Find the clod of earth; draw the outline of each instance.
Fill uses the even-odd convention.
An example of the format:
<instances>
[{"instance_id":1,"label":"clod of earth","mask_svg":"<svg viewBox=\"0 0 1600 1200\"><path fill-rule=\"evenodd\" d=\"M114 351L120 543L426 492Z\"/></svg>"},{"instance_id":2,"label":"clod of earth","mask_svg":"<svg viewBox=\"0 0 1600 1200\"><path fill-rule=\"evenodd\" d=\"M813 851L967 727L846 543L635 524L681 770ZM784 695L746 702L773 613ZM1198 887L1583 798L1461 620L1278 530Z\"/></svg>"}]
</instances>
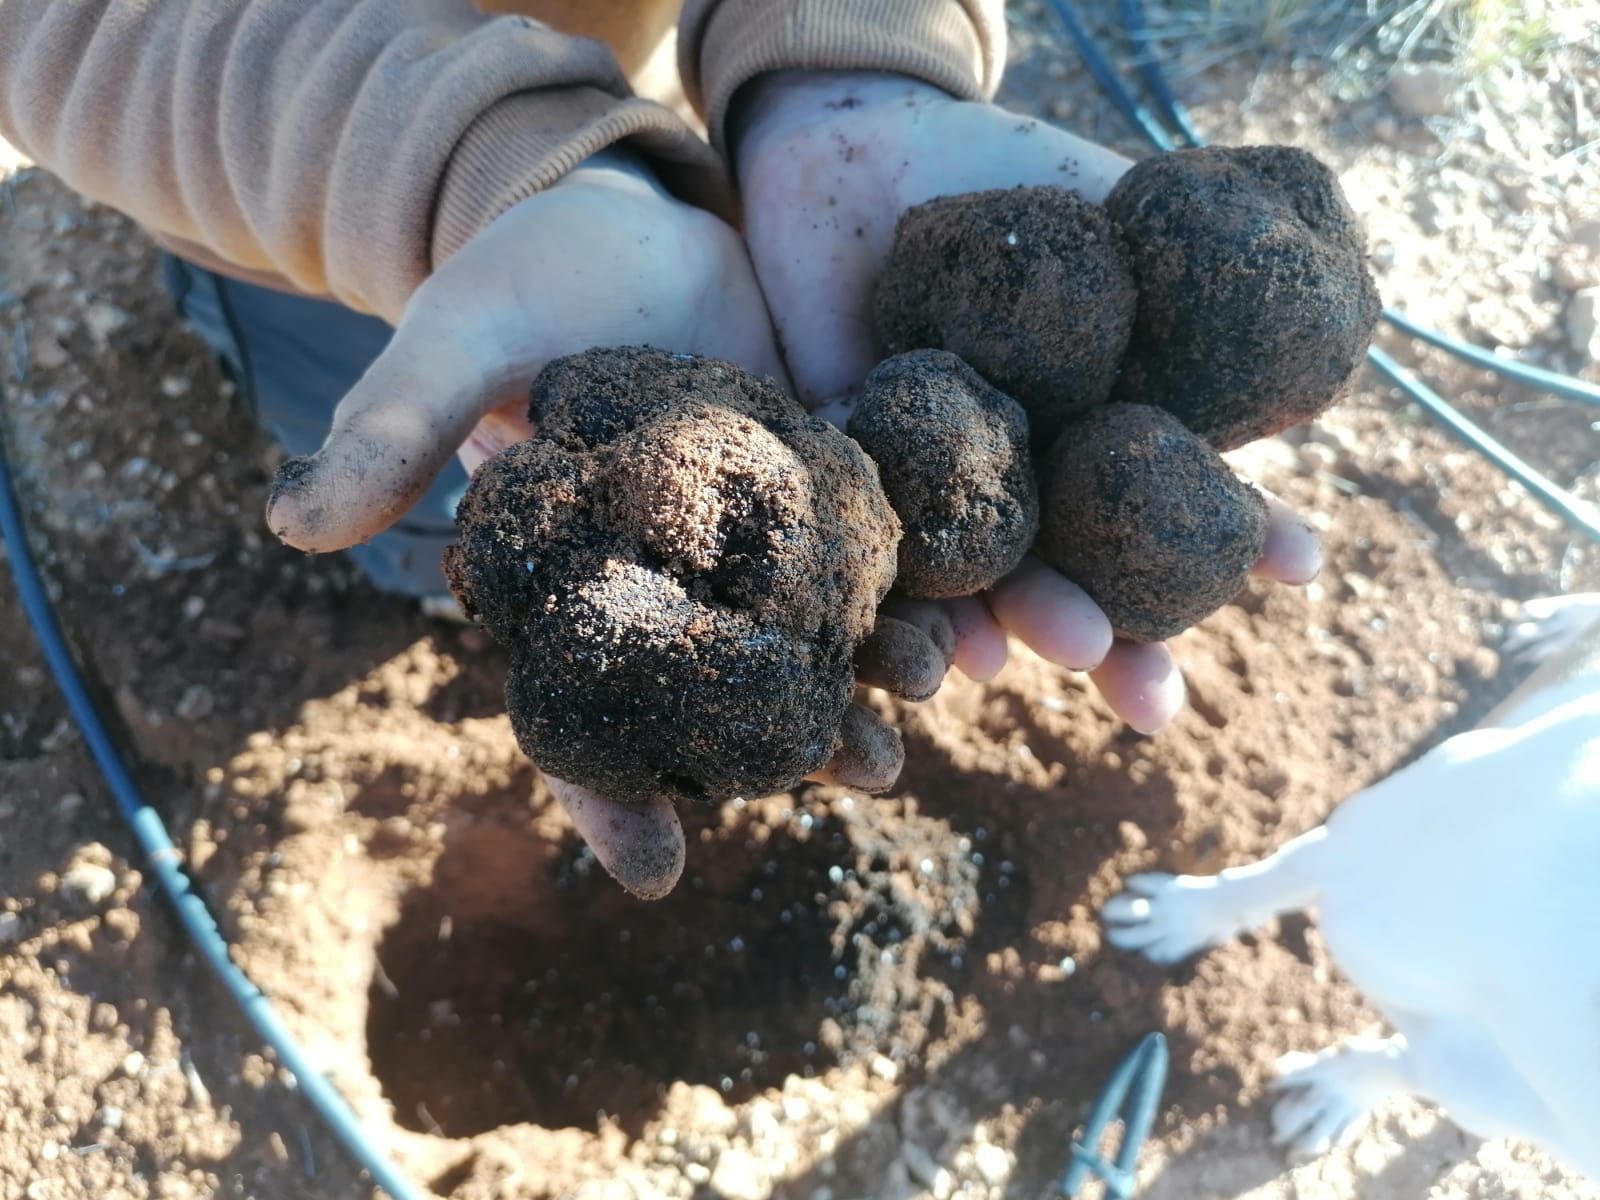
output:
<instances>
[{"instance_id":1,"label":"clod of earth","mask_svg":"<svg viewBox=\"0 0 1600 1200\"><path fill-rule=\"evenodd\" d=\"M941 350L914 351L883 362L869 375L847 430L877 464L882 485L903 526L894 590L908 596L927 599L971 595L991 585L1016 567L1033 541L1039 518L1038 494L1029 453L1028 420L1020 405L988 384L958 356Z\"/></svg>"},{"instance_id":2,"label":"clod of earth","mask_svg":"<svg viewBox=\"0 0 1600 1200\"><path fill-rule=\"evenodd\" d=\"M1236 597L1264 546L1268 511L1261 493L1234 475L1215 450L1166 411L1145 405L1110 404L1079 419L1062 434L1043 467L1043 517L1036 552L1080 586L1101 606L1119 634L1141 642L1160 641L1187 628Z\"/></svg>"},{"instance_id":3,"label":"clod of earth","mask_svg":"<svg viewBox=\"0 0 1600 1200\"><path fill-rule=\"evenodd\" d=\"M1116 399L1163 407L1223 451L1314 418L1332 403L1363 357L1382 306L1365 260L1365 238L1331 171L1310 154L1287 146L1182 150L1146 159L1121 178L1105 204L1126 239L1138 285L1138 316L1116 393Z\"/></svg>"},{"instance_id":4,"label":"clod of earth","mask_svg":"<svg viewBox=\"0 0 1600 1200\"><path fill-rule=\"evenodd\" d=\"M709 801L783 791L828 762L838 746L855 679L851 660L894 576L899 524L863 451L845 435L807 413L775 387L723 362L644 349L592 350L551 363L534 384L531 414L539 435L507 449L479 468L458 510L458 543L445 553L445 570L458 600L511 653L506 702L520 745L541 769L624 800L664 794Z\"/></svg>"},{"instance_id":5,"label":"clod of earth","mask_svg":"<svg viewBox=\"0 0 1600 1200\"><path fill-rule=\"evenodd\" d=\"M1108 400L1133 327L1137 300L1135 281L1122 240L1105 211L1069 189L1041 186L992 191L936 199L907 211L897 225L892 253L878 284L874 312L878 334L890 354L921 348L945 349L959 355L993 385L1023 404L1038 448L1046 449L1070 418Z\"/></svg>"}]
</instances>

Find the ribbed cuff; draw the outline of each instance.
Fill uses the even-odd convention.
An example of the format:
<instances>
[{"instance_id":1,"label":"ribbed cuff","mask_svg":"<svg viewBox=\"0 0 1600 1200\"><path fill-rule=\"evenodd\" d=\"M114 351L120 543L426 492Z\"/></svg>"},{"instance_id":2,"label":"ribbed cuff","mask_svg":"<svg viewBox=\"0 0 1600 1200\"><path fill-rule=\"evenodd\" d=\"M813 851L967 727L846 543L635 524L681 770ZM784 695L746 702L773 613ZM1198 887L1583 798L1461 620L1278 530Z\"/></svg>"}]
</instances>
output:
<instances>
[{"instance_id":1,"label":"ribbed cuff","mask_svg":"<svg viewBox=\"0 0 1600 1200\"><path fill-rule=\"evenodd\" d=\"M621 99L600 88L570 87L513 94L478 115L454 148L438 191L431 243L432 266L437 267L499 215L522 200L548 188L590 156L622 141L646 157L662 183L678 197L729 218L735 211L734 191L718 156L677 117L663 106L635 98Z\"/></svg>"},{"instance_id":2,"label":"ribbed cuff","mask_svg":"<svg viewBox=\"0 0 1600 1200\"><path fill-rule=\"evenodd\" d=\"M726 154L725 125L730 103L740 87L761 74L782 70L871 70L911 76L965 99L990 98L997 88L1004 64L1005 41L1002 5L990 0L703 0L690 5L680 37L680 67L689 97L704 114L714 147Z\"/></svg>"}]
</instances>

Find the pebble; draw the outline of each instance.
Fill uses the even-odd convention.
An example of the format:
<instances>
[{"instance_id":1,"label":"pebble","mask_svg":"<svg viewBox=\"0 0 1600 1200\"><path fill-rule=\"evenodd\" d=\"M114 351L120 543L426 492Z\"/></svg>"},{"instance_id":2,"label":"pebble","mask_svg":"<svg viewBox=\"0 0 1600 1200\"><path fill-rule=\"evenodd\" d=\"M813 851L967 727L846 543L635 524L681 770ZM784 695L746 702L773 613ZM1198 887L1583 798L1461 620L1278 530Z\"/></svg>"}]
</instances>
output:
<instances>
[{"instance_id":1,"label":"pebble","mask_svg":"<svg viewBox=\"0 0 1600 1200\"><path fill-rule=\"evenodd\" d=\"M84 322L97 345L103 350L107 345L111 335L128 325L133 320L127 311L115 305L101 301L90 304L84 312Z\"/></svg>"},{"instance_id":2,"label":"pebble","mask_svg":"<svg viewBox=\"0 0 1600 1200\"><path fill-rule=\"evenodd\" d=\"M870 1068L873 1075L887 1082L894 1082L898 1075L899 1068L892 1060L882 1055L878 1055L871 1060Z\"/></svg>"},{"instance_id":3,"label":"pebble","mask_svg":"<svg viewBox=\"0 0 1600 1200\"><path fill-rule=\"evenodd\" d=\"M1409 116L1419 118L1446 116L1450 113L1456 87L1456 78L1447 68L1434 64L1413 64L1401 68L1391 77L1388 87L1389 95L1399 110Z\"/></svg>"},{"instance_id":4,"label":"pebble","mask_svg":"<svg viewBox=\"0 0 1600 1200\"><path fill-rule=\"evenodd\" d=\"M985 1181L991 1185L998 1186L1006 1181L1011 1171L1011 1162L1009 1154L1001 1147L990 1144L976 1146L973 1155L974 1166Z\"/></svg>"},{"instance_id":5,"label":"pebble","mask_svg":"<svg viewBox=\"0 0 1600 1200\"><path fill-rule=\"evenodd\" d=\"M176 716L186 720L200 720L212 714L215 709L215 698L209 688L199 684L188 686L175 707Z\"/></svg>"},{"instance_id":6,"label":"pebble","mask_svg":"<svg viewBox=\"0 0 1600 1200\"><path fill-rule=\"evenodd\" d=\"M721 1154L710 1176L709 1183L712 1190L727 1200L765 1200L768 1193L761 1174L760 1165L753 1155L740 1149L728 1149Z\"/></svg>"},{"instance_id":7,"label":"pebble","mask_svg":"<svg viewBox=\"0 0 1600 1200\"><path fill-rule=\"evenodd\" d=\"M101 1126L110 1130L116 1130L122 1127L124 1119L124 1113L121 1108L113 1105L104 1105L99 1112L99 1121Z\"/></svg>"},{"instance_id":8,"label":"pebble","mask_svg":"<svg viewBox=\"0 0 1600 1200\"><path fill-rule=\"evenodd\" d=\"M104 903L116 890L117 880L115 873L105 866L89 863L78 863L62 874L58 887L60 894L70 903L83 908L95 908Z\"/></svg>"},{"instance_id":9,"label":"pebble","mask_svg":"<svg viewBox=\"0 0 1600 1200\"><path fill-rule=\"evenodd\" d=\"M1566 309L1566 330L1571 348L1590 362L1600 361L1600 287L1582 289L1573 296Z\"/></svg>"},{"instance_id":10,"label":"pebble","mask_svg":"<svg viewBox=\"0 0 1600 1200\"><path fill-rule=\"evenodd\" d=\"M70 357L67 352L53 336L42 336L33 341L31 348L33 365L40 370L53 370L66 365Z\"/></svg>"}]
</instances>

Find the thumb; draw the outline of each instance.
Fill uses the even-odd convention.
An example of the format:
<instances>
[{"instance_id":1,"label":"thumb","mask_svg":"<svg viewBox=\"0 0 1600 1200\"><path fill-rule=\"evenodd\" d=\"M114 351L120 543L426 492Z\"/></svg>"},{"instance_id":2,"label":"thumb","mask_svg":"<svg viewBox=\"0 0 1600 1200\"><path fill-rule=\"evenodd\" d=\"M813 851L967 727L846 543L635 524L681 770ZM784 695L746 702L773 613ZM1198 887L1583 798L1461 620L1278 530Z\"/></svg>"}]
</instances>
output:
<instances>
[{"instance_id":1,"label":"thumb","mask_svg":"<svg viewBox=\"0 0 1600 1200\"><path fill-rule=\"evenodd\" d=\"M389 527L419 500L482 415L501 401L504 387L483 365L492 358L471 352L476 339L428 304L410 306L389 344L336 408L328 437L316 454L284 461L271 488L266 514L269 527L282 541L308 552L334 551L362 542Z\"/></svg>"}]
</instances>

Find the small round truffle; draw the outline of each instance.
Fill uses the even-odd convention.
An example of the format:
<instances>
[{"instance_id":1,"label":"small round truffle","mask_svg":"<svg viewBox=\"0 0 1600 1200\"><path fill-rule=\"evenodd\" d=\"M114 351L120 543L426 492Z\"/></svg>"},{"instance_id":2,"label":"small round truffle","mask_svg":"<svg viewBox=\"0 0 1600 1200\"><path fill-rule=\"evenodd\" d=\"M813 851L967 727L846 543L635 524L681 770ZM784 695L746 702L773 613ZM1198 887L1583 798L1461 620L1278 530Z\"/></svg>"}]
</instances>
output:
<instances>
[{"instance_id":1,"label":"small round truffle","mask_svg":"<svg viewBox=\"0 0 1600 1200\"><path fill-rule=\"evenodd\" d=\"M535 382L531 413L539 435L509 448L479 467L458 509L458 542L445 552L446 577L465 609L510 651L506 704L521 747L535 763L559 777L625 801L665 794L708 801L783 791L828 762L837 748L853 686L853 657L893 579L898 524L868 459L854 442L764 382L727 363L645 349L607 349L557 360Z\"/></svg>"},{"instance_id":2,"label":"small round truffle","mask_svg":"<svg viewBox=\"0 0 1600 1200\"><path fill-rule=\"evenodd\" d=\"M990 586L1020 563L1038 528L1038 494L1030 460L1027 416L1016 402L989 385L956 355L942 351L914 351L883 362L869 375L846 430L877 464L883 488L902 525L895 590L906 596L929 599L969 595Z\"/></svg>"},{"instance_id":3,"label":"small round truffle","mask_svg":"<svg viewBox=\"0 0 1600 1200\"><path fill-rule=\"evenodd\" d=\"M993 385L1022 404L1029 417L1036 448L1045 449L1072 416L1107 400L1132 330L1137 298L1133 275L1119 236L1104 210L1065 188L1040 186L982 192L936 199L907 211L898 221L891 258L880 279L875 300L875 320L879 336L891 354L919 348L945 349L959 355Z\"/></svg>"},{"instance_id":4,"label":"small round truffle","mask_svg":"<svg viewBox=\"0 0 1600 1200\"><path fill-rule=\"evenodd\" d=\"M1366 264L1364 236L1331 171L1310 154L1285 146L1183 150L1146 159L1123 176L1106 201L1128 244L1139 289L1138 317L1115 398L1163 407L1223 451L1312 419L1332 403L1364 355L1382 305Z\"/></svg>"},{"instance_id":5,"label":"small round truffle","mask_svg":"<svg viewBox=\"0 0 1600 1200\"><path fill-rule=\"evenodd\" d=\"M1043 468L1043 517L1036 552L1089 594L1105 612L1119 635L1141 642L1161 641L1191 626L1237 596L1265 543L1267 511L1262 495L1234 474L1213 449L1166 411L1143 405L1113 404L1086 415L1064 431Z\"/></svg>"}]
</instances>

